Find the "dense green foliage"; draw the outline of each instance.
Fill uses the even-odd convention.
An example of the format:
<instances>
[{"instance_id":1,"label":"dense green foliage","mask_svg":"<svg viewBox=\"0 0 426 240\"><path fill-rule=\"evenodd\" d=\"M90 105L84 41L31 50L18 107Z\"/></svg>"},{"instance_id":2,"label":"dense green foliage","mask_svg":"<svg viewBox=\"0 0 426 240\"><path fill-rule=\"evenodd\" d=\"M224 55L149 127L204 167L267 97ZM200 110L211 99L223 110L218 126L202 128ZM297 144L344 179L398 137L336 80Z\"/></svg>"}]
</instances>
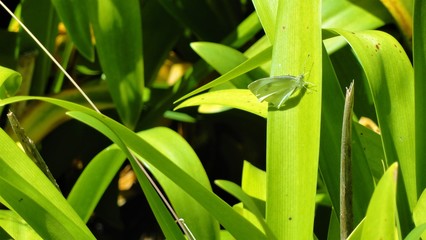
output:
<instances>
[{"instance_id":1,"label":"dense green foliage","mask_svg":"<svg viewBox=\"0 0 426 240\"><path fill-rule=\"evenodd\" d=\"M38 145L54 175L63 176L72 158L85 155L84 168L67 189L59 180L62 194L15 143L11 129L3 122L0 131L0 202L5 206L0 212L0 238L31 239L92 239L98 236L89 221L100 214L111 223L118 220L117 177L125 165L131 165L141 190L166 239L185 239L176 216L170 213L141 167L140 161L161 186L179 218L183 219L196 239L339 239L340 196L339 191L340 147L345 89L353 79L355 84L355 101L352 125L353 230L348 239L419 239L426 227L426 176L423 172L426 165L426 121L424 67L426 63L426 2L422 0L409 1L287 0L270 1L188 0L177 1L99 0L25 0L14 11L70 73L101 112L92 109L80 93L68 83L63 74L52 69L51 61L12 19L7 29L0 30L0 113L4 116L9 108L16 113L27 133ZM302 75L308 86L296 91L280 109L259 100L246 88L252 81L270 76ZM170 61L185 68L176 80L167 82L163 74ZM361 117L368 117L379 126L376 133L358 122ZM105 211L101 206L107 200L112 208ZM59 22L67 29L58 35ZM225 130L215 128L218 121ZM231 201L223 191L235 197Z\"/></svg>"}]
</instances>

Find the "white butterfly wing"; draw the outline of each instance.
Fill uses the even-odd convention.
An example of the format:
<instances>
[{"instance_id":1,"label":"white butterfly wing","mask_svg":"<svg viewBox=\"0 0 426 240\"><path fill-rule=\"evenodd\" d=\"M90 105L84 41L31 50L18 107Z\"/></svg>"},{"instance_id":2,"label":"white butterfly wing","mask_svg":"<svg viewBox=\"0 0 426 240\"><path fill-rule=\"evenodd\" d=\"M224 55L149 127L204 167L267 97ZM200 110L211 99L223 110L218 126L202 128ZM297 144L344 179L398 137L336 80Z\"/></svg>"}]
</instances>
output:
<instances>
[{"instance_id":1,"label":"white butterfly wing","mask_svg":"<svg viewBox=\"0 0 426 240\"><path fill-rule=\"evenodd\" d=\"M295 76L286 75L284 76L279 76L267 78L260 79L255 81L248 85L249 90L261 101L266 101L273 104L274 107L279 108L283 105L297 88L303 85L302 81L302 76L295 77Z\"/></svg>"}]
</instances>

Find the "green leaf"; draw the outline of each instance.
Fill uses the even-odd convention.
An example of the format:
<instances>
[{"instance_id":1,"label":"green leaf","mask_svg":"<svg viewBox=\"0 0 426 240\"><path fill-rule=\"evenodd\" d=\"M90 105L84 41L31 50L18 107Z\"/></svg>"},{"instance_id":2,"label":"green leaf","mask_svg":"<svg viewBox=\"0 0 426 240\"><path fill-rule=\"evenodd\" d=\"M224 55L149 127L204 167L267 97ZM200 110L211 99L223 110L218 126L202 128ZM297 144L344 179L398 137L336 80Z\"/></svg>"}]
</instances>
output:
<instances>
[{"instance_id":1,"label":"green leaf","mask_svg":"<svg viewBox=\"0 0 426 240\"><path fill-rule=\"evenodd\" d=\"M259 169L254 166L247 161L244 161L243 167L242 180L241 186L244 192L245 192L252 197L265 201L266 201L266 172Z\"/></svg>"},{"instance_id":2,"label":"green leaf","mask_svg":"<svg viewBox=\"0 0 426 240\"><path fill-rule=\"evenodd\" d=\"M263 233L264 231L269 239L276 239L276 237L275 237L266 223L260 210L256 205L256 204L249 195L246 194L239 186L232 182L224 180L217 180L216 179L215 184L235 197L239 200L244 204L244 208L248 209L251 213L253 213L263 229Z\"/></svg>"},{"instance_id":3,"label":"green leaf","mask_svg":"<svg viewBox=\"0 0 426 240\"><path fill-rule=\"evenodd\" d=\"M111 0L99 0L97 1L86 1L87 9L96 41L96 48L102 68L105 73L111 95L120 116L125 125L133 129L139 118L143 103L144 73L142 49L142 37L141 14L138 0L119 1Z\"/></svg>"},{"instance_id":4,"label":"green leaf","mask_svg":"<svg viewBox=\"0 0 426 240\"><path fill-rule=\"evenodd\" d=\"M67 200L84 222L88 221L100 199L111 182L120 169L125 159L124 153L115 145L113 145L100 152L91 160L77 180L67 198Z\"/></svg>"},{"instance_id":5,"label":"green leaf","mask_svg":"<svg viewBox=\"0 0 426 240\"><path fill-rule=\"evenodd\" d=\"M425 223L423 224L422 224L413 229L404 239L405 240L413 240L424 239L424 236L422 236L426 230L426 223Z\"/></svg>"},{"instance_id":6,"label":"green leaf","mask_svg":"<svg viewBox=\"0 0 426 240\"><path fill-rule=\"evenodd\" d=\"M42 239L21 217L14 212L10 210L0 210L0 224L1 228L10 236L6 236L0 235L1 239Z\"/></svg>"},{"instance_id":7,"label":"green leaf","mask_svg":"<svg viewBox=\"0 0 426 240\"><path fill-rule=\"evenodd\" d=\"M357 225L357 226L352 232L350 236L349 235L348 240L362 240L363 227L365 218Z\"/></svg>"},{"instance_id":8,"label":"green leaf","mask_svg":"<svg viewBox=\"0 0 426 240\"><path fill-rule=\"evenodd\" d=\"M276 2L268 1L254 0L253 3L260 21L261 22L266 35L268 38L271 45L274 43L275 39L275 24L277 12L276 6Z\"/></svg>"},{"instance_id":9,"label":"green leaf","mask_svg":"<svg viewBox=\"0 0 426 240\"><path fill-rule=\"evenodd\" d=\"M424 107L426 103L426 85L425 81L426 77L426 17L426 1L422 0L414 0L415 8L414 6L413 52L414 76L415 111L415 136L417 175L418 182L417 183L417 188L419 193L426 188L426 177L423 171L426 167L426 134L424 134L426 131L426 110Z\"/></svg>"},{"instance_id":10,"label":"green leaf","mask_svg":"<svg viewBox=\"0 0 426 240\"><path fill-rule=\"evenodd\" d=\"M89 15L92 14L87 11L86 1L64 0L52 0L52 3L55 7L59 16L66 27L69 35L76 47L82 55L91 61L94 61L95 56L94 53L94 49L90 32L90 28Z\"/></svg>"},{"instance_id":11,"label":"green leaf","mask_svg":"<svg viewBox=\"0 0 426 240\"><path fill-rule=\"evenodd\" d=\"M192 49L206 61L210 65L217 71L221 74L224 74L229 71L248 59L240 52L232 48L220 44L205 42L196 42L191 44ZM230 81L238 88L246 89L247 85L251 83L251 79L246 75L242 75Z\"/></svg>"},{"instance_id":12,"label":"green leaf","mask_svg":"<svg viewBox=\"0 0 426 240\"><path fill-rule=\"evenodd\" d=\"M414 152L412 147L414 144L414 96L414 92L413 69L407 56L398 42L391 36L385 33L377 31L367 31L355 33L356 34L339 30L335 31L344 36L354 50L357 57L361 63L367 77L374 101L385 151L388 163L399 160L405 184L407 188L411 207L416 200L416 180L411 177L415 175L414 160ZM391 104L393 110L390 112L386 111Z\"/></svg>"},{"instance_id":13,"label":"green leaf","mask_svg":"<svg viewBox=\"0 0 426 240\"><path fill-rule=\"evenodd\" d=\"M36 144L59 125L70 119L64 114L65 110L54 105L44 102L38 102L35 104L27 107L24 117L23 115L20 121L22 126L26 131L27 134ZM107 86L104 84L101 85L89 86L81 88L90 98L100 110L111 109L115 106L110 97ZM80 92L75 89L68 89L70 90L65 90L58 94L51 96L56 98L77 103L83 106L89 106L86 100L82 96Z\"/></svg>"},{"instance_id":14,"label":"green leaf","mask_svg":"<svg viewBox=\"0 0 426 240\"><path fill-rule=\"evenodd\" d=\"M150 60L144 62L144 70L146 85L148 85L156 78L159 71L165 60L176 45L176 43L183 33L184 29L182 25L173 18L166 10L159 1L147 1L143 2L142 9L143 47L143 52L144 58Z\"/></svg>"},{"instance_id":15,"label":"green leaf","mask_svg":"<svg viewBox=\"0 0 426 240\"><path fill-rule=\"evenodd\" d=\"M363 126L358 123L354 123L353 127L358 136L358 141L361 146L370 171L375 183L377 183L384 173L386 168L388 167L383 161L384 158L382 142L381 141L380 135L367 128ZM365 185L363 186L364 190L365 190Z\"/></svg>"},{"instance_id":16,"label":"green leaf","mask_svg":"<svg viewBox=\"0 0 426 240\"><path fill-rule=\"evenodd\" d=\"M224 83L249 71L259 66L270 59L271 52L271 48L267 48L253 57L245 61L225 74L221 76L213 81L185 95L176 101L177 102L181 101L194 95Z\"/></svg>"},{"instance_id":17,"label":"green leaf","mask_svg":"<svg viewBox=\"0 0 426 240\"><path fill-rule=\"evenodd\" d=\"M397 181L398 163L393 163L385 173L379 182L370 201L366 216L364 222L363 221L362 235L361 239L397 239L396 230L396 218L397 214L396 203L396 189Z\"/></svg>"},{"instance_id":18,"label":"green leaf","mask_svg":"<svg viewBox=\"0 0 426 240\"><path fill-rule=\"evenodd\" d=\"M44 239L94 239L94 237L86 226L62 195L37 166L33 163L4 131L0 129L0 140L2 143L0 146L0 195L2 203L17 213Z\"/></svg>"},{"instance_id":19,"label":"green leaf","mask_svg":"<svg viewBox=\"0 0 426 240\"><path fill-rule=\"evenodd\" d=\"M400 179L403 184L398 190L398 207L401 230L405 234L412 226L410 214L417 200L416 158L414 145L415 147L414 93L413 68L408 57L400 44L391 36L383 32L377 31L348 32L340 29L335 31L340 34L346 39L352 48L365 73L374 103L381 135L385 159L385 165L389 165L394 162L398 161L402 175Z\"/></svg>"},{"instance_id":20,"label":"green leaf","mask_svg":"<svg viewBox=\"0 0 426 240\"><path fill-rule=\"evenodd\" d=\"M322 57L321 17L321 2L314 0L310 1L282 0L276 5L277 15L275 25L275 38L273 50L270 76L291 75L295 76L309 72L305 80L315 84L315 91L309 94L301 94L289 100L283 108L278 110L272 107L268 108L267 125L267 158L266 169L267 175L266 220L278 239L312 239L312 233L314 217L320 142L320 127L322 87Z\"/></svg>"},{"instance_id":21,"label":"green leaf","mask_svg":"<svg viewBox=\"0 0 426 240\"><path fill-rule=\"evenodd\" d=\"M155 168L150 165L150 170L159 182L166 193L179 217L183 219L196 239L217 239L219 234L219 224L205 208L192 198L189 194L185 192L165 175ZM139 136L151 145L193 178L211 192L212 190L208 177L201 163L196 154L189 144L177 133L167 128L159 127L138 133Z\"/></svg>"},{"instance_id":22,"label":"green leaf","mask_svg":"<svg viewBox=\"0 0 426 240\"><path fill-rule=\"evenodd\" d=\"M21 75L17 72L13 70L3 67L0 66L0 99L3 99L7 97L14 96L15 94L18 90L21 84L22 80L22 79Z\"/></svg>"},{"instance_id":23,"label":"green leaf","mask_svg":"<svg viewBox=\"0 0 426 240\"><path fill-rule=\"evenodd\" d=\"M83 122L103 133L106 136L116 143L125 154L129 160L132 166L140 184L144 193L153 212L166 238L173 239L184 239L171 214L163 203L161 199L152 185L148 179L142 168L136 161L139 161L131 154L129 150L130 150L118 136L115 131L108 126L102 123L102 121L93 116L86 113L81 112L77 111L71 111L67 113L67 114L78 120Z\"/></svg>"},{"instance_id":24,"label":"green leaf","mask_svg":"<svg viewBox=\"0 0 426 240\"><path fill-rule=\"evenodd\" d=\"M337 216L340 214L340 199L339 180L340 168L340 152L341 128L343 116L344 98L335 72L329 57L323 48L323 56L322 60L323 66L323 93L322 98L323 104L321 120L321 139L319 165L322 178L326 186L334 211ZM367 158L360 142L363 133L357 128L353 127L353 162L353 191L354 195L353 202L354 219L355 223L359 221L364 217L368 204L368 202L374 189L374 184L367 161ZM355 93L357 90L357 83L355 83Z\"/></svg>"},{"instance_id":25,"label":"green leaf","mask_svg":"<svg viewBox=\"0 0 426 240\"><path fill-rule=\"evenodd\" d=\"M180 109L185 107L196 106L203 104L216 104L235 108L250 112L265 118L267 114L267 102L260 103L256 97L248 90L236 89L230 89L228 90L220 90L206 93L198 95L186 100L177 106L174 110Z\"/></svg>"},{"instance_id":26,"label":"green leaf","mask_svg":"<svg viewBox=\"0 0 426 240\"><path fill-rule=\"evenodd\" d=\"M42 97L13 97L4 100L0 100L0 106L18 101L29 100L43 100L68 109L74 111L80 111L85 114L78 114L80 120L85 120L83 116L86 116L86 124L90 124L105 135L120 144L120 139L125 143L126 146L137 154L144 158L147 162L167 176L182 189L198 202L228 230L235 238L248 239L252 238L259 239L266 239L266 236L237 213L227 204L200 184L148 143L124 126L115 121L88 108L73 103L55 99ZM93 118L99 120L94 123ZM126 150L122 145L122 150ZM88 119L87 116L93 117ZM120 136L119 140L116 136Z\"/></svg>"},{"instance_id":27,"label":"green leaf","mask_svg":"<svg viewBox=\"0 0 426 240\"><path fill-rule=\"evenodd\" d=\"M86 222L94 209L97 203L110 182L119 170L125 158L124 154L116 145L112 145L101 152L93 159L85 169L74 186L68 198L69 202ZM219 226L203 208L160 172L154 168L150 169L163 188L179 216L184 219L186 223L196 238L201 239L214 239L219 232ZM211 189L208 179L200 162L195 154L188 144L176 133L166 128L156 128L138 133L140 137L153 144L156 148L162 152L188 173L193 176L208 189Z\"/></svg>"},{"instance_id":28,"label":"green leaf","mask_svg":"<svg viewBox=\"0 0 426 240\"><path fill-rule=\"evenodd\" d=\"M413 210L413 219L416 226L419 227L423 224L423 226L426 222L426 190L424 190L421 195L416 205ZM422 234L422 239L425 239L426 237L426 233L424 234Z\"/></svg>"},{"instance_id":29,"label":"green leaf","mask_svg":"<svg viewBox=\"0 0 426 240\"><path fill-rule=\"evenodd\" d=\"M53 53L55 46L55 39L57 35L59 19L50 0L27 0L22 2L21 15L22 19L26 26L37 38L49 52ZM31 86L30 95L42 95L46 93L46 89L48 85L49 77L51 73L52 61L46 54L42 53L39 47L29 35L24 31L20 31L20 47L19 52L24 55L26 51L32 51L37 50L39 52L31 79Z\"/></svg>"}]
</instances>

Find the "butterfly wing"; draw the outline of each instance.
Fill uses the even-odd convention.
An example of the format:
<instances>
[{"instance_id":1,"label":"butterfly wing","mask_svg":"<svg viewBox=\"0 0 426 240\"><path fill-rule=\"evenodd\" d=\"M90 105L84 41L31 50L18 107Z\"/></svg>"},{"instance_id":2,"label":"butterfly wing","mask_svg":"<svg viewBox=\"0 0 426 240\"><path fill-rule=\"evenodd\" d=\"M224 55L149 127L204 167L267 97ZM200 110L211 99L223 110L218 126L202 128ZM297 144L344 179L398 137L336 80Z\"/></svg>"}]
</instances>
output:
<instances>
[{"instance_id":1,"label":"butterfly wing","mask_svg":"<svg viewBox=\"0 0 426 240\"><path fill-rule=\"evenodd\" d=\"M288 99L292 94L300 85L301 78L288 75L283 76L279 76L267 78L260 79L253 82L248 86L249 90L261 101L266 101L273 104L274 107L280 108Z\"/></svg>"}]
</instances>

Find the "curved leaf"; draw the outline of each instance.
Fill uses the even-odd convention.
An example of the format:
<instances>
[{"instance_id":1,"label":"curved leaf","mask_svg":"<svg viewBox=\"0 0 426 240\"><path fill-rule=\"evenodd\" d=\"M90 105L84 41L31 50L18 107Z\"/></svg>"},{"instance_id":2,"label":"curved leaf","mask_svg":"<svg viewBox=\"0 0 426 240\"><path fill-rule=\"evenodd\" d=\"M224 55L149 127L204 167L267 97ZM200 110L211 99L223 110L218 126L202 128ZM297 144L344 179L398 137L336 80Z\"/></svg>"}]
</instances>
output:
<instances>
[{"instance_id":1,"label":"curved leaf","mask_svg":"<svg viewBox=\"0 0 426 240\"><path fill-rule=\"evenodd\" d=\"M231 89L227 90L220 90L206 93L198 95L186 100L177 106L174 110L180 109L185 107L196 106L203 104L216 104L221 105L228 106L250 112L260 116L266 118L267 112L267 103L265 102L260 103L256 97L248 90L238 89Z\"/></svg>"},{"instance_id":2,"label":"curved leaf","mask_svg":"<svg viewBox=\"0 0 426 240\"><path fill-rule=\"evenodd\" d=\"M175 222L169 211L163 203L161 199L152 185L149 180L143 169L138 164L136 161L138 161L130 151L130 150L118 136L115 131L108 126L104 124L102 124L102 120L98 119L91 115L78 111L71 111L66 113L78 120L83 122L101 132L106 136L116 143L125 154L129 160L133 168L144 193L151 208L163 232L167 238L172 239L184 239L183 235ZM80 106L76 108L81 108Z\"/></svg>"},{"instance_id":3,"label":"curved leaf","mask_svg":"<svg viewBox=\"0 0 426 240\"><path fill-rule=\"evenodd\" d=\"M271 53L272 48L267 48L253 57L245 61L225 74L221 76L213 81L185 95L176 101L177 102L181 101L194 95L226 82L247 72L254 69L270 59Z\"/></svg>"},{"instance_id":4,"label":"curved leaf","mask_svg":"<svg viewBox=\"0 0 426 240\"><path fill-rule=\"evenodd\" d=\"M205 210L205 208L192 198L165 175L155 168L149 167L152 173L162 186L171 202L179 217L183 219L196 239L218 239L219 231L219 225L217 221L213 219L210 213ZM158 127L138 133L139 136L151 145L188 174L192 176L199 183L204 186L207 190L212 191L208 177L200 161L194 151L186 141L177 133L167 128L162 127Z\"/></svg>"},{"instance_id":5,"label":"curved leaf","mask_svg":"<svg viewBox=\"0 0 426 240\"><path fill-rule=\"evenodd\" d=\"M244 218L239 215L227 204L220 198L213 194L178 167L162 154L148 143L124 126L115 121L88 108L73 103L55 99L42 97L13 97L4 100L0 100L0 106L18 101L30 100L43 100L70 110L75 111L82 111L77 114L74 112L74 116L79 116L79 120L88 120L84 122L89 124L118 144L123 140L127 147L146 160L147 162L160 171L198 202L228 230L233 236L243 239L266 239L266 236ZM122 145L121 147L123 151L127 151L127 148ZM95 123L94 118L98 120ZM116 137L120 135L120 139Z\"/></svg>"},{"instance_id":6,"label":"curved leaf","mask_svg":"<svg viewBox=\"0 0 426 240\"><path fill-rule=\"evenodd\" d=\"M346 39L353 49L365 72L372 94L380 129L386 160L388 165L397 160L400 164L402 176L407 193L409 205L412 210L414 206L417 198L416 171L414 143L414 93L413 68L405 52L399 43L391 36L383 32L375 31L365 31L355 33L334 29Z\"/></svg>"},{"instance_id":7,"label":"curved leaf","mask_svg":"<svg viewBox=\"0 0 426 240\"><path fill-rule=\"evenodd\" d=\"M94 61L94 49L90 32L90 27L89 17L88 17L91 13L87 12L86 1L64 0L52 0L52 3L55 7L59 16L66 27L67 28L67 32L81 54L89 60Z\"/></svg>"},{"instance_id":8,"label":"curved leaf","mask_svg":"<svg viewBox=\"0 0 426 240\"><path fill-rule=\"evenodd\" d=\"M2 203L17 213L44 239L61 239L65 238L72 239L95 239L90 231L58 190L35 164L15 143L4 131L0 129L0 166L0 195Z\"/></svg>"},{"instance_id":9,"label":"curved leaf","mask_svg":"<svg viewBox=\"0 0 426 240\"><path fill-rule=\"evenodd\" d=\"M191 44L191 48L200 56L210 65L221 74L224 74L229 71L248 59L240 52L234 49L227 46L215 43L205 42L196 42ZM249 84L253 81L245 75L242 75L230 81L238 88L246 89L248 84Z\"/></svg>"},{"instance_id":10,"label":"curved leaf","mask_svg":"<svg viewBox=\"0 0 426 240\"><path fill-rule=\"evenodd\" d=\"M107 79L109 89L113 100L116 105L118 113L127 127L134 128L138 120L143 105L144 73L142 47L142 32L140 6L140 0L134 0L121 1L111 0L99 0L97 1L87 1L86 4L96 41L96 47L100 62Z\"/></svg>"},{"instance_id":11,"label":"curved leaf","mask_svg":"<svg viewBox=\"0 0 426 240\"><path fill-rule=\"evenodd\" d=\"M276 239L272 232L266 223L264 218L263 217L261 212L256 205L256 204L250 197L250 196L245 193L240 186L232 182L224 180L216 180L215 183L221 188L229 193L235 197L243 203L245 208L246 208L253 213L260 224L269 239Z\"/></svg>"},{"instance_id":12,"label":"curved leaf","mask_svg":"<svg viewBox=\"0 0 426 240\"><path fill-rule=\"evenodd\" d=\"M125 159L124 153L115 145L105 149L96 155L85 168L84 170L73 187L67 198L67 200L84 222L88 221L100 199L114 177L120 169Z\"/></svg>"},{"instance_id":13,"label":"curved leaf","mask_svg":"<svg viewBox=\"0 0 426 240\"><path fill-rule=\"evenodd\" d=\"M397 211L396 206L396 189L397 181L398 163L393 163L385 173L379 182L371 198L365 219L363 223L361 239L397 239L396 222Z\"/></svg>"},{"instance_id":14,"label":"curved leaf","mask_svg":"<svg viewBox=\"0 0 426 240\"><path fill-rule=\"evenodd\" d=\"M33 104L28 104L25 114L22 118L21 123L22 127L26 130L27 135L36 143L37 143L59 125L70 119L64 114L65 110L54 105L44 102L37 102ZM86 94L94 102L98 109L103 110L112 108L115 106L111 99L106 85L101 85L84 87L82 88ZM75 89L68 89L70 90L65 90L58 94L51 96L56 98L80 104L84 106L89 106L86 100L82 96L80 92Z\"/></svg>"},{"instance_id":15,"label":"curved leaf","mask_svg":"<svg viewBox=\"0 0 426 240\"><path fill-rule=\"evenodd\" d=\"M21 75L17 72L13 70L0 66L0 99L3 99L10 96L14 96L15 94L18 90L21 84L22 80L22 79Z\"/></svg>"},{"instance_id":16,"label":"curved leaf","mask_svg":"<svg viewBox=\"0 0 426 240\"><path fill-rule=\"evenodd\" d=\"M33 239L35 240L42 239L21 217L14 212L10 210L0 210L0 224L1 228L9 234L7 237L2 235L0 237L3 239Z\"/></svg>"}]
</instances>

